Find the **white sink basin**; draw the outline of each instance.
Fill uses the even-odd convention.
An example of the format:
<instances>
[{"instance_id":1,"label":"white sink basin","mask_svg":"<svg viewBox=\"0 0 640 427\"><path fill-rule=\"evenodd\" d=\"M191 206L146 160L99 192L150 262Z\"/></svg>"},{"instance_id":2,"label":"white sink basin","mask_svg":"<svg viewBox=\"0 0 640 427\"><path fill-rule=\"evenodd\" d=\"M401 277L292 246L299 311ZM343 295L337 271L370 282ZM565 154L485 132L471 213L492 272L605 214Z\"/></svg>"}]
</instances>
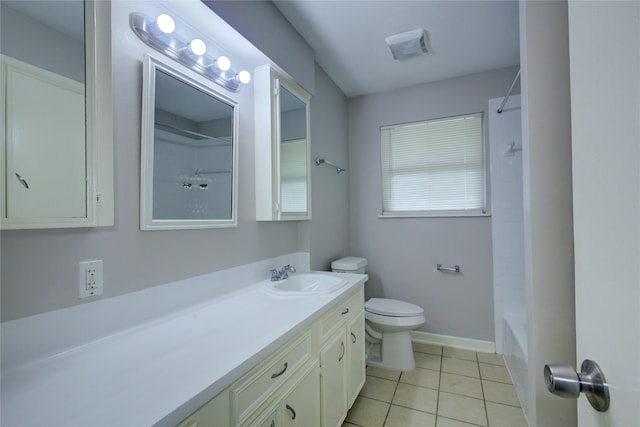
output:
<instances>
[{"instance_id":1,"label":"white sink basin","mask_svg":"<svg viewBox=\"0 0 640 427\"><path fill-rule=\"evenodd\" d=\"M271 293L277 295L325 295L336 291L344 286L348 281L332 275L319 273L293 273L286 279L278 281L266 281L261 283L262 287Z\"/></svg>"}]
</instances>

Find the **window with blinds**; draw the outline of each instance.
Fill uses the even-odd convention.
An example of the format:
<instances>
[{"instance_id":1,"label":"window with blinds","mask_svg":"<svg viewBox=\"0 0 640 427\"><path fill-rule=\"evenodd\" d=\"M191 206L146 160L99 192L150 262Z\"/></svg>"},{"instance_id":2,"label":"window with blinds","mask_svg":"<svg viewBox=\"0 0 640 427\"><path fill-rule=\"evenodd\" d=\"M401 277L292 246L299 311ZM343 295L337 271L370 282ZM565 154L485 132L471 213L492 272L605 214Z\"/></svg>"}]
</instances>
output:
<instances>
[{"instance_id":1,"label":"window with blinds","mask_svg":"<svg viewBox=\"0 0 640 427\"><path fill-rule=\"evenodd\" d=\"M486 212L485 205L485 187L483 113L473 114L391 126L381 128L381 146L383 209L382 216L447 216L482 215Z\"/></svg>"}]
</instances>

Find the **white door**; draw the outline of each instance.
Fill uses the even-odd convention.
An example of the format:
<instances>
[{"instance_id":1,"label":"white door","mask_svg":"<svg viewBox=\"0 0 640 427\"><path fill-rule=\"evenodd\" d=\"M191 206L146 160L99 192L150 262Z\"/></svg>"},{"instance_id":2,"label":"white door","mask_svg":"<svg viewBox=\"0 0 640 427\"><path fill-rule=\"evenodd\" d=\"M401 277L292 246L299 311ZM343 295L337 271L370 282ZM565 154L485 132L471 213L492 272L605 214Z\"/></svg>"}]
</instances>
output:
<instances>
[{"instance_id":1,"label":"white door","mask_svg":"<svg viewBox=\"0 0 640 427\"><path fill-rule=\"evenodd\" d=\"M640 426L640 2L595 2L569 1L569 26L571 85L573 180L575 251L576 325L578 370L583 359L592 359L600 366L609 385L611 401L608 412L595 412L584 397L580 397L578 405L578 423L580 427L595 426Z\"/></svg>"}]
</instances>

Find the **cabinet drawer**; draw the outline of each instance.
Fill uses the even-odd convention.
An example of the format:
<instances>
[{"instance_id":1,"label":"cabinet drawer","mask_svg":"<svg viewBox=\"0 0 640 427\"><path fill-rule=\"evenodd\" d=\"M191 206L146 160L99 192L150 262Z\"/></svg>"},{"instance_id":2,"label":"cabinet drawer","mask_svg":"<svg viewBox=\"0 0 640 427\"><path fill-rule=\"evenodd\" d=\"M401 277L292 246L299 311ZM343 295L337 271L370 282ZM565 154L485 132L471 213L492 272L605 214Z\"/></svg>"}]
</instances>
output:
<instances>
[{"instance_id":1,"label":"cabinet drawer","mask_svg":"<svg viewBox=\"0 0 640 427\"><path fill-rule=\"evenodd\" d=\"M294 374L311 356L311 336L309 331L297 339L276 355L265 362L243 380L239 381L230 391L231 407L233 425L240 425L251 415L254 410L267 400L272 392Z\"/></svg>"},{"instance_id":2,"label":"cabinet drawer","mask_svg":"<svg viewBox=\"0 0 640 427\"><path fill-rule=\"evenodd\" d=\"M339 327L344 325L347 320L361 311L364 305L364 292L363 287L360 287L356 293L339 302L326 314L320 320L321 339L324 341Z\"/></svg>"}]
</instances>

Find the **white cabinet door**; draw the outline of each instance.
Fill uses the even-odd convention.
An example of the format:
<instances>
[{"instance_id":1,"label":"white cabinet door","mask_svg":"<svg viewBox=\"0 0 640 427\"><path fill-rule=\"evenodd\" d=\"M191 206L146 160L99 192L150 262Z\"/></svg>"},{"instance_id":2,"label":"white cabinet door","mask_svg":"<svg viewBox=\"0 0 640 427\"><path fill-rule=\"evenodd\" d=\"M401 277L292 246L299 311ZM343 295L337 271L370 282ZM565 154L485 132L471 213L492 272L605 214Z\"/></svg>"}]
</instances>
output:
<instances>
[{"instance_id":1,"label":"white cabinet door","mask_svg":"<svg viewBox=\"0 0 640 427\"><path fill-rule=\"evenodd\" d=\"M6 65L6 109L7 217L24 219L37 218L83 218L87 216L86 194L85 107L84 84L32 66L26 67L15 61Z\"/></svg>"},{"instance_id":2,"label":"white cabinet door","mask_svg":"<svg viewBox=\"0 0 640 427\"><path fill-rule=\"evenodd\" d=\"M281 407L283 412L281 425L284 427L320 427L320 386L319 382L320 376L317 362L312 369L299 381L293 387L282 399Z\"/></svg>"},{"instance_id":3,"label":"white cabinet door","mask_svg":"<svg viewBox=\"0 0 640 427\"><path fill-rule=\"evenodd\" d=\"M347 334L349 361L348 394L349 399L347 407L351 408L364 384L366 376L365 357L365 340L364 311L361 311L359 315L355 316L350 322L347 327Z\"/></svg>"},{"instance_id":4,"label":"white cabinet door","mask_svg":"<svg viewBox=\"0 0 640 427\"><path fill-rule=\"evenodd\" d=\"M347 409L347 387L346 382L347 372L346 337L343 327L340 332L327 341L326 345L322 349L320 354L321 372L321 418L323 427L340 427L346 415Z\"/></svg>"},{"instance_id":5,"label":"white cabinet door","mask_svg":"<svg viewBox=\"0 0 640 427\"><path fill-rule=\"evenodd\" d=\"M640 297L640 2L577 2L569 2L569 27L571 83L573 183L575 258L576 332L578 370L583 359L592 359L600 366L609 385L611 400L608 412L596 412L583 396L578 399L578 423L579 427L637 426L640 421ZM594 29L606 29L594 37Z\"/></svg>"}]
</instances>

